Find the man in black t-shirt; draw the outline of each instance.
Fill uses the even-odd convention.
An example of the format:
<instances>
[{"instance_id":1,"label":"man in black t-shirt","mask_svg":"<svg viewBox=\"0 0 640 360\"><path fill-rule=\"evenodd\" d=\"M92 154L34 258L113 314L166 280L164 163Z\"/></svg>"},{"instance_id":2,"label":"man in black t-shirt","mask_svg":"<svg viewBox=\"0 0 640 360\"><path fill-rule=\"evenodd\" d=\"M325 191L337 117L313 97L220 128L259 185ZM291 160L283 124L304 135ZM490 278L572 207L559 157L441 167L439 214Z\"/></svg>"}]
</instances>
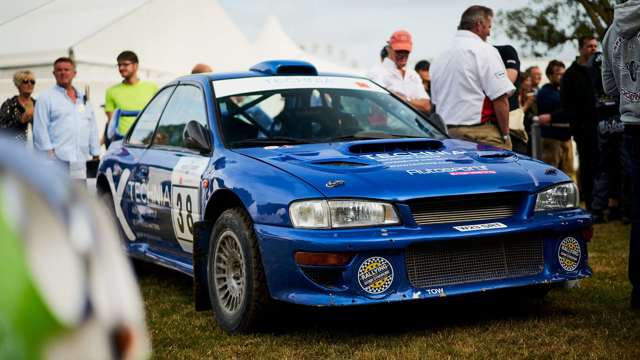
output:
<instances>
[{"instance_id":1,"label":"man in black t-shirt","mask_svg":"<svg viewBox=\"0 0 640 360\"><path fill-rule=\"evenodd\" d=\"M584 200L587 210L591 211L594 180L598 158L597 120L595 104L595 91L587 65L588 60L597 50L598 42L593 36L584 36L579 39L579 56L566 71L561 83L561 97L562 107L570 120L572 133L577 146L580 166L579 175L580 197Z\"/></svg>"},{"instance_id":2,"label":"man in black t-shirt","mask_svg":"<svg viewBox=\"0 0 640 360\"><path fill-rule=\"evenodd\" d=\"M516 50L510 45L504 45L500 46L495 46L499 53L505 66L508 78L515 86L516 90L509 98L509 119L510 135L513 146L513 151L523 154L528 154L527 148L528 136L524 127L524 113L520 108L518 95L519 95L521 79L520 76L520 61Z\"/></svg>"}]
</instances>

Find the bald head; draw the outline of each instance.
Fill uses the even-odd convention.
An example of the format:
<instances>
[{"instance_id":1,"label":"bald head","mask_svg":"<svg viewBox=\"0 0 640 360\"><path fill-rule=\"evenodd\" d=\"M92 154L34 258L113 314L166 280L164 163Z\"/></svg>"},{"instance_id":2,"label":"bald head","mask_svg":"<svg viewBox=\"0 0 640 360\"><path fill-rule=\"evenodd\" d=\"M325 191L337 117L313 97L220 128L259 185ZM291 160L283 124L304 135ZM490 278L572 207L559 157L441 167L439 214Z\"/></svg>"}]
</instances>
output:
<instances>
[{"instance_id":1,"label":"bald head","mask_svg":"<svg viewBox=\"0 0 640 360\"><path fill-rule=\"evenodd\" d=\"M197 63L193 68L191 72L192 74L205 73L211 72L213 71L211 67L209 65L201 63Z\"/></svg>"}]
</instances>

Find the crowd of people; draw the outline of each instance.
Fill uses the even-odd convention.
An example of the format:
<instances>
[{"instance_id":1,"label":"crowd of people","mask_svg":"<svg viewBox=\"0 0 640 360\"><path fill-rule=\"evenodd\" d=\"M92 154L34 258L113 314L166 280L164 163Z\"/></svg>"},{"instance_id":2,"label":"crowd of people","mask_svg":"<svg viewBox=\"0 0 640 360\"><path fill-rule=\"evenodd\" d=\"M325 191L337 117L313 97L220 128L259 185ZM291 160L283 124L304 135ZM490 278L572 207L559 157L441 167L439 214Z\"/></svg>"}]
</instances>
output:
<instances>
[{"instance_id":1,"label":"crowd of people","mask_svg":"<svg viewBox=\"0 0 640 360\"><path fill-rule=\"evenodd\" d=\"M449 48L432 62L420 59L413 69L407 67L413 47L413 36L405 30L394 31L380 53L380 62L371 69L369 77L418 110L452 137L532 155L532 128L540 126L541 159L577 178L585 207L592 212L595 222L620 220L626 223L633 221L632 245L636 264L639 260L638 191L634 191L633 202L630 196L632 184L638 187L640 100L636 86L624 82L629 78L635 83L639 70L635 62L620 63L627 56L637 56L620 44L633 40L640 27L640 19L628 19L640 6L639 1L631 1L616 8L616 21L605 39L604 52L598 52L598 40L591 35L578 39L579 55L569 67L557 60L550 61L544 70L549 83L542 86L542 70L537 65L522 71L517 51L512 45L494 46L486 42L492 30L493 10L482 6L471 6L463 12L457 31ZM13 80L19 94L6 100L0 109L0 128L20 141L26 141L28 124L32 123L34 147L81 178L86 172L86 160L100 155L100 141L94 113L87 94L73 85L77 70L72 58L61 57L53 63L56 86L41 93L36 102L32 95L36 81L33 72L23 70L16 72ZM110 121L115 110L141 110L158 90L157 84L138 78L139 59L133 51L124 51L115 58L123 81L107 89L104 109ZM118 126L118 133L126 134L135 119L122 117ZM579 169L575 175L572 138L577 146ZM197 64L191 73L212 71L207 64ZM634 286L640 279L636 265ZM635 296L637 307L640 302L640 293ZM103 134L102 143L108 145L108 139Z\"/></svg>"},{"instance_id":2,"label":"crowd of people","mask_svg":"<svg viewBox=\"0 0 640 360\"><path fill-rule=\"evenodd\" d=\"M458 30L450 47L434 61L419 60L412 71L406 67L412 48L412 37L406 30L395 31L381 51L381 62L370 70L368 76L432 118L444 121L449 136L507 149L526 155L533 155L532 142L538 140L539 154L542 160L577 178L586 208L592 211L595 222L621 220L625 223L630 222L629 175L625 163L627 155L622 146L622 124L618 110L618 102L604 92L601 79L602 52L598 52L598 40L592 36L584 36L578 40L579 56L565 72L565 64L557 60L550 61L546 66L547 82L543 87L541 67L533 66L522 71L518 52L512 45L492 46L487 41L492 27L493 11L481 6L472 6L463 13ZM580 165L577 173L574 168L574 140L577 147ZM532 133L532 124L540 125L539 141Z\"/></svg>"},{"instance_id":3,"label":"crowd of people","mask_svg":"<svg viewBox=\"0 0 640 360\"><path fill-rule=\"evenodd\" d=\"M640 142L637 138L640 119L640 96L635 83L640 68L634 61L606 66L607 56L620 62L623 42L640 41L640 16L633 18L633 11L640 15L640 1L631 1L616 8L616 21L609 32L618 31L618 35L607 35L604 53L598 51L598 39L592 35L578 38L579 55L567 69L561 61L551 60L544 71L549 82L542 86L542 68L533 65L522 72L517 50L511 45L493 46L486 41L492 30L493 10L483 6L471 6L463 12L457 31L449 48L431 63L425 60L417 61L414 71L406 67L412 48L412 37L407 31L399 30L393 33L380 53L381 63L374 66L369 73L370 77L432 119L443 122L450 137L515 151L522 154L539 156L544 161L577 179L585 208L591 212L595 223L618 220L624 223L633 222L631 241L630 277L634 286L632 305L640 308L640 244L638 224L638 150ZM617 92L621 77L633 79L633 83ZM574 141L579 159L578 172L574 170ZM640 48L637 43L628 49ZM540 129L539 139L534 127ZM607 70L615 75L607 77ZM638 54L627 54L631 59Z\"/></svg>"}]
</instances>

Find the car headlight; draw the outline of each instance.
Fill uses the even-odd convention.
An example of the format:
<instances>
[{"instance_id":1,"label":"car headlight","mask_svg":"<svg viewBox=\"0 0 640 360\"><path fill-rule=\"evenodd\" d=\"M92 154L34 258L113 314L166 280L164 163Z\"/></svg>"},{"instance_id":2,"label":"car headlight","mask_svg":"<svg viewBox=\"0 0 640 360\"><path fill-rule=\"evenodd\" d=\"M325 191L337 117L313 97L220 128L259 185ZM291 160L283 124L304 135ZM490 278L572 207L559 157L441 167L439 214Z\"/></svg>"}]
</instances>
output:
<instances>
[{"instance_id":1,"label":"car headlight","mask_svg":"<svg viewBox=\"0 0 640 360\"><path fill-rule=\"evenodd\" d=\"M536 202L534 211L538 212L556 210L561 210L575 208L579 207L579 198L578 191L574 183L562 183L564 184L559 184L543 191L537 194Z\"/></svg>"},{"instance_id":2,"label":"car headlight","mask_svg":"<svg viewBox=\"0 0 640 360\"><path fill-rule=\"evenodd\" d=\"M308 200L295 202L290 205L289 213L294 227L301 228L314 228L319 229L373 226L390 225L399 223L398 217L394 208L391 204L382 202L342 199L344 200Z\"/></svg>"}]
</instances>

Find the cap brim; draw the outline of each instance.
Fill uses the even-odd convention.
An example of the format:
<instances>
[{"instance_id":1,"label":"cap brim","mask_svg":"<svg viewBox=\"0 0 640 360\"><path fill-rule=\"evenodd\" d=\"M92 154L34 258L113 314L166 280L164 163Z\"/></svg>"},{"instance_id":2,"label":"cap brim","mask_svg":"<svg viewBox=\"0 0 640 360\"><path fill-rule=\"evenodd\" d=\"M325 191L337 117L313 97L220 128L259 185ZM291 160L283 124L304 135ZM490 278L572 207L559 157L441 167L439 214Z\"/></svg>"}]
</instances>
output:
<instances>
[{"instance_id":1,"label":"cap brim","mask_svg":"<svg viewBox=\"0 0 640 360\"><path fill-rule=\"evenodd\" d=\"M392 44L391 47L394 51L407 51L411 52L412 50L412 44L408 43L399 43L397 44Z\"/></svg>"}]
</instances>

